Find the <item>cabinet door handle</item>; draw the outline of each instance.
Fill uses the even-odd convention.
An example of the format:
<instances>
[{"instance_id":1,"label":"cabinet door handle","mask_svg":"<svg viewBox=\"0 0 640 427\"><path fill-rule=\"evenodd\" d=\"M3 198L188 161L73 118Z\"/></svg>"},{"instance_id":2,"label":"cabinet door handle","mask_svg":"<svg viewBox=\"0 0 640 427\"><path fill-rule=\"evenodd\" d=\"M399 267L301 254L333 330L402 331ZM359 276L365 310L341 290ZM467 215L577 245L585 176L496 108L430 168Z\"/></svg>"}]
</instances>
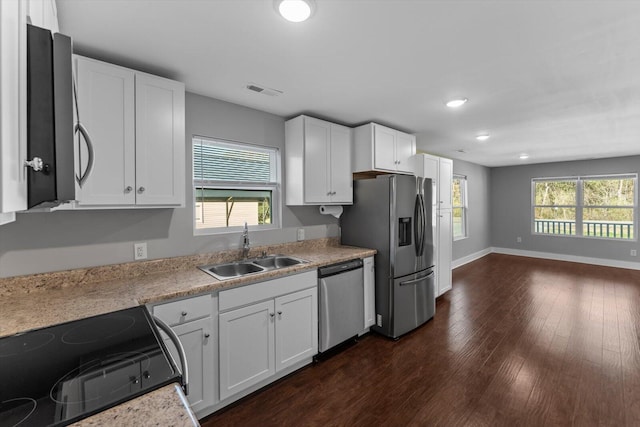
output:
<instances>
[{"instance_id":1,"label":"cabinet door handle","mask_svg":"<svg viewBox=\"0 0 640 427\"><path fill-rule=\"evenodd\" d=\"M279 311L277 312L279 316L281 316L283 312L281 311Z\"/></svg>"},{"instance_id":2,"label":"cabinet door handle","mask_svg":"<svg viewBox=\"0 0 640 427\"><path fill-rule=\"evenodd\" d=\"M206 332L208 333L204 333L204 337L206 338L209 338L210 337L210 333Z\"/></svg>"},{"instance_id":3,"label":"cabinet door handle","mask_svg":"<svg viewBox=\"0 0 640 427\"><path fill-rule=\"evenodd\" d=\"M138 191L139 193L143 193L145 191L145 187L141 186L142 187L139 187Z\"/></svg>"},{"instance_id":4,"label":"cabinet door handle","mask_svg":"<svg viewBox=\"0 0 640 427\"><path fill-rule=\"evenodd\" d=\"M327 195L331 195L332 193L331 192L327 192Z\"/></svg>"},{"instance_id":5,"label":"cabinet door handle","mask_svg":"<svg viewBox=\"0 0 640 427\"><path fill-rule=\"evenodd\" d=\"M129 193L134 189L130 186L127 186L125 189L125 193Z\"/></svg>"},{"instance_id":6,"label":"cabinet door handle","mask_svg":"<svg viewBox=\"0 0 640 427\"><path fill-rule=\"evenodd\" d=\"M188 313L187 312L187 311L182 311L181 314L181 316L185 317L185 315L186 317Z\"/></svg>"},{"instance_id":7,"label":"cabinet door handle","mask_svg":"<svg viewBox=\"0 0 640 427\"><path fill-rule=\"evenodd\" d=\"M275 315L275 313L269 313L270 317L272 317L272 319Z\"/></svg>"}]
</instances>

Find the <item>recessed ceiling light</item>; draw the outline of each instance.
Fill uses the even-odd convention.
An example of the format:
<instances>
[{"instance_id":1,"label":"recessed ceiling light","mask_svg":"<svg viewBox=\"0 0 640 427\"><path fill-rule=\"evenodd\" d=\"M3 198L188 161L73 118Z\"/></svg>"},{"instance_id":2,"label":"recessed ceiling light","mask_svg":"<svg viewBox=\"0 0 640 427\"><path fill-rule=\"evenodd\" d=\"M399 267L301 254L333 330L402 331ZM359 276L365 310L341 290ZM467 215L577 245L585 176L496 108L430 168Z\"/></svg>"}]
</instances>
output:
<instances>
[{"instance_id":1,"label":"recessed ceiling light","mask_svg":"<svg viewBox=\"0 0 640 427\"><path fill-rule=\"evenodd\" d=\"M483 142L489 139L490 137L490 135L488 134L480 134L476 136L476 138L477 140Z\"/></svg>"},{"instance_id":2,"label":"recessed ceiling light","mask_svg":"<svg viewBox=\"0 0 640 427\"><path fill-rule=\"evenodd\" d=\"M523 154L520 154L519 158L522 160L528 159L529 157L529 155L525 153L521 153Z\"/></svg>"},{"instance_id":3,"label":"recessed ceiling light","mask_svg":"<svg viewBox=\"0 0 640 427\"><path fill-rule=\"evenodd\" d=\"M457 108L465 104L468 100L467 98L461 98L457 99L454 99L447 102L446 101L446 106L450 108Z\"/></svg>"},{"instance_id":4,"label":"recessed ceiling light","mask_svg":"<svg viewBox=\"0 0 640 427\"><path fill-rule=\"evenodd\" d=\"M291 22L302 22L308 19L314 11L315 7L315 2L312 0L275 0L274 5L282 17Z\"/></svg>"}]
</instances>

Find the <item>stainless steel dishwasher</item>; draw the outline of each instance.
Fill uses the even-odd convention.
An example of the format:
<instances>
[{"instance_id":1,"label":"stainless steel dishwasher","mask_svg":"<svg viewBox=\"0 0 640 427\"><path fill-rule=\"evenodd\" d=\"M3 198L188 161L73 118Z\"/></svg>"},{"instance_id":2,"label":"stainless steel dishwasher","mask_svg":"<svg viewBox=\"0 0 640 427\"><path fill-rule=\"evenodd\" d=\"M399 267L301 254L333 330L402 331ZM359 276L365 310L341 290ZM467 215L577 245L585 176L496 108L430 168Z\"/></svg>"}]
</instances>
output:
<instances>
[{"instance_id":1,"label":"stainless steel dishwasher","mask_svg":"<svg viewBox=\"0 0 640 427\"><path fill-rule=\"evenodd\" d=\"M324 352L337 345L358 335L364 328L364 286L363 263L362 259L357 259L320 268L318 272L319 280L319 351Z\"/></svg>"}]
</instances>

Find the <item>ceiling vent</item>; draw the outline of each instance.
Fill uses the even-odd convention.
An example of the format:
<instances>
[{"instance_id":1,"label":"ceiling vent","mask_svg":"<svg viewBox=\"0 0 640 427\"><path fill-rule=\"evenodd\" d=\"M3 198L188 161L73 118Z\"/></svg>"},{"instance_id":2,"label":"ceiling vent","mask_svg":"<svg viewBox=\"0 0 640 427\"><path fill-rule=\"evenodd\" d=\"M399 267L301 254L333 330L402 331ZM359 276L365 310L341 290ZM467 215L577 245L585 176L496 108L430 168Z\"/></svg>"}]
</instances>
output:
<instances>
[{"instance_id":1,"label":"ceiling vent","mask_svg":"<svg viewBox=\"0 0 640 427\"><path fill-rule=\"evenodd\" d=\"M283 91L267 87L254 83L249 82L246 86L247 89L254 92L265 95L270 96L278 96L284 93L283 92Z\"/></svg>"}]
</instances>

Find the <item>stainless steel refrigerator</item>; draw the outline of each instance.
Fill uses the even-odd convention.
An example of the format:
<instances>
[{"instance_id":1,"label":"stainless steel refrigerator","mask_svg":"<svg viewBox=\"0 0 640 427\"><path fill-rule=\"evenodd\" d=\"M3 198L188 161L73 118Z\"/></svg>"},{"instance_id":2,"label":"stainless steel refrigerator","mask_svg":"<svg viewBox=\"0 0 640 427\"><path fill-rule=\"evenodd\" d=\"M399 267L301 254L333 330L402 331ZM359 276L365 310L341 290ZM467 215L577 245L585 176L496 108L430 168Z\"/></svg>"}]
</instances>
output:
<instances>
[{"instance_id":1,"label":"stainless steel refrigerator","mask_svg":"<svg viewBox=\"0 0 640 427\"><path fill-rule=\"evenodd\" d=\"M378 250L375 260L375 290L376 324L371 329L394 339L414 329L431 319L435 313L434 264L434 221L432 209L432 184L430 179L405 175L383 175L372 179L354 181L354 204L345 208L340 220L342 244L373 248Z\"/></svg>"}]
</instances>

